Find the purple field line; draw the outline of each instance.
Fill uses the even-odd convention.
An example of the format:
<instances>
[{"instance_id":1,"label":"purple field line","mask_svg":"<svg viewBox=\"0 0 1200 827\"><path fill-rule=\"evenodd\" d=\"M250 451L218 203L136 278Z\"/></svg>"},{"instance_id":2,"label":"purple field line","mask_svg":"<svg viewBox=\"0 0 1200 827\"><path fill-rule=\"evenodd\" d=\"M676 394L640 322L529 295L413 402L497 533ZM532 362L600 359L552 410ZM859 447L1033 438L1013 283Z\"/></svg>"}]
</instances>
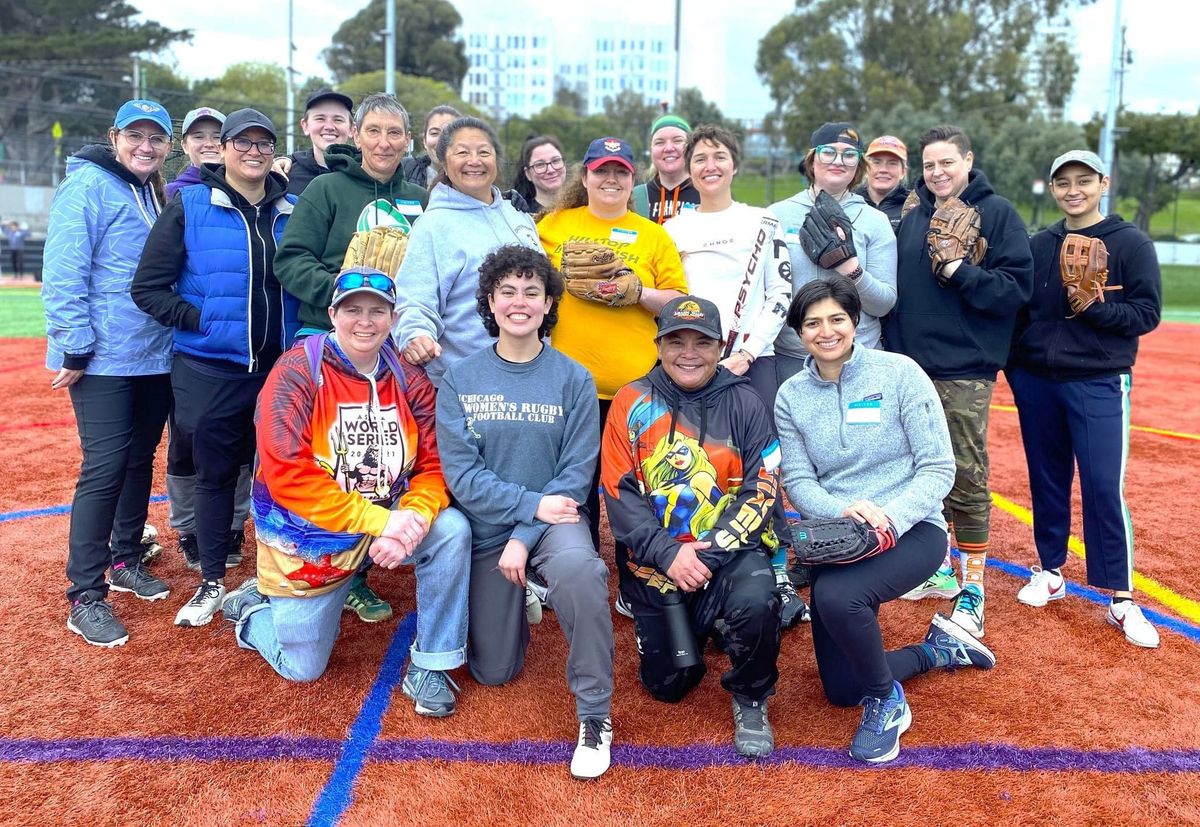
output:
<instances>
[{"instance_id":1,"label":"purple field line","mask_svg":"<svg viewBox=\"0 0 1200 827\"><path fill-rule=\"evenodd\" d=\"M949 770L1008 770L1021 772L1200 773L1200 750L1152 750L1133 747L1116 750L1085 750L1045 747L1025 748L1002 744L966 744L953 746L904 748L898 760L874 768L851 760L843 748L780 747L760 766L797 765L815 768L874 770L888 768L915 768ZM305 737L126 738L59 739L0 739L0 762L41 763L68 761L180 761L337 760L343 746L340 739ZM369 753L369 761L382 763L433 760L456 762L544 765L568 763L574 743L519 740L501 743L423 739L378 740ZM686 770L747 765L727 744L699 744L675 746L617 745L612 748L614 766Z\"/></svg>"}]
</instances>

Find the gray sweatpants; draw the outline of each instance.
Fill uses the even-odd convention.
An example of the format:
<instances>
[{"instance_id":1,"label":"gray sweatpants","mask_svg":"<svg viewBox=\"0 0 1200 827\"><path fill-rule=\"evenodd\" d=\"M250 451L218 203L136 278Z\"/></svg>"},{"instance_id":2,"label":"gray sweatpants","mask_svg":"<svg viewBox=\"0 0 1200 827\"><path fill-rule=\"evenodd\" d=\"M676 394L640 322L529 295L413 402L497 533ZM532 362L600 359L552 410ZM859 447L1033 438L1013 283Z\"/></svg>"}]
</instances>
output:
<instances>
[{"instance_id":1,"label":"gray sweatpants","mask_svg":"<svg viewBox=\"0 0 1200 827\"><path fill-rule=\"evenodd\" d=\"M568 688L575 695L578 718L609 717L613 684L614 643L608 593L608 570L592 544L587 522L549 527L530 553L528 566L548 585L548 603L552 607L569 645L566 673ZM522 671L531 633L525 618L525 591L509 582L497 568L503 546L475 553L472 558L469 603L468 666L473 678L484 685L500 685L513 679Z\"/></svg>"}]
</instances>

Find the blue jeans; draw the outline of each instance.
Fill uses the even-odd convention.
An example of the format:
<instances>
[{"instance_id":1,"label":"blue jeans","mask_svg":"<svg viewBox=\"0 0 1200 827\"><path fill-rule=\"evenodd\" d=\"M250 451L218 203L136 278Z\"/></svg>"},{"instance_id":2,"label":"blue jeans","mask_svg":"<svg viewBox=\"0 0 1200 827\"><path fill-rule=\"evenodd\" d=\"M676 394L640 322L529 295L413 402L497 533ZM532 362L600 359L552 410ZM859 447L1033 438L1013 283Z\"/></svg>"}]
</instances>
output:
<instances>
[{"instance_id":1,"label":"blue jeans","mask_svg":"<svg viewBox=\"0 0 1200 827\"><path fill-rule=\"evenodd\" d=\"M416 566L417 635L410 652L412 664L423 669L446 671L464 664L467 635L471 540L469 522L459 511L449 507L439 514L426 537L405 563ZM240 647L258 651L281 676L292 681L314 681L324 673L338 634L343 605L354 578L347 577L333 591L309 597L271 597L265 606L246 615L236 628L236 638Z\"/></svg>"}]
</instances>

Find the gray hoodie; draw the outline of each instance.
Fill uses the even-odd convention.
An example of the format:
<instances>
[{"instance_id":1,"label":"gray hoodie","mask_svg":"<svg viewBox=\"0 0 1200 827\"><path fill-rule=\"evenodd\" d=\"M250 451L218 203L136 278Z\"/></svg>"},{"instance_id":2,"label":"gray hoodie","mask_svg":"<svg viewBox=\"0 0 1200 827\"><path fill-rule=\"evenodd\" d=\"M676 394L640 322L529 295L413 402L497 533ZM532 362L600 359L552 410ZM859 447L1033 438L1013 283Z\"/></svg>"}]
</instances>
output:
<instances>
[{"instance_id":1,"label":"gray hoodie","mask_svg":"<svg viewBox=\"0 0 1200 827\"><path fill-rule=\"evenodd\" d=\"M944 412L932 382L918 365L906 356L855 345L837 383L822 379L811 355L805 362L804 369L780 386L774 413L780 438L784 487L798 511L806 518L838 518L849 504L866 498L882 508L902 535L919 522L927 521L946 529L941 502L954 485L955 463Z\"/></svg>"},{"instance_id":2,"label":"gray hoodie","mask_svg":"<svg viewBox=\"0 0 1200 827\"><path fill-rule=\"evenodd\" d=\"M856 342L871 348L881 348L881 318L890 311L896 302L897 249L895 236L887 216L868 204L860 195L848 191L839 202L853 225L853 239L860 265L864 272L856 283L862 304L862 314L856 333ZM791 260L793 295L803 285L817 278L831 278L836 272L821 268L810 260L801 247L799 232L813 204L813 189L809 188L769 208L780 220ZM793 329L785 325L776 340L775 353L803 359L808 353Z\"/></svg>"},{"instance_id":3,"label":"gray hoodie","mask_svg":"<svg viewBox=\"0 0 1200 827\"><path fill-rule=\"evenodd\" d=\"M428 206L420 221L414 225L397 279L399 317L393 332L402 350L415 337L425 334L439 343L443 353L425 366L432 381L439 386L445 369L464 357L489 346L493 340L487 332L478 313L475 294L479 284L479 268L487 254L505 244L519 244L542 252L542 247L532 218L514 209L493 186L493 202L488 205L441 182L431 190Z\"/></svg>"}]
</instances>

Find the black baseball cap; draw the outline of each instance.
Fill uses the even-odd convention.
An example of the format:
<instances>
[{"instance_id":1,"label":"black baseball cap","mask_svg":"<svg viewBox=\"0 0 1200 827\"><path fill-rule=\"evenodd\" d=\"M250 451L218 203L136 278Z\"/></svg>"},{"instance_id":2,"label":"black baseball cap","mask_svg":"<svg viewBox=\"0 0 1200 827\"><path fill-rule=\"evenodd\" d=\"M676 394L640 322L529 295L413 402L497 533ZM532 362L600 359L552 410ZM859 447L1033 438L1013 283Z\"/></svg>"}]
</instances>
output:
<instances>
[{"instance_id":1,"label":"black baseball cap","mask_svg":"<svg viewBox=\"0 0 1200 827\"><path fill-rule=\"evenodd\" d=\"M311 108L317 103L324 100L335 100L345 106L349 111L353 112L353 100L348 96L329 88L325 88L314 92L307 98L305 105L306 111Z\"/></svg>"},{"instance_id":2,"label":"black baseball cap","mask_svg":"<svg viewBox=\"0 0 1200 827\"><path fill-rule=\"evenodd\" d=\"M719 311L713 302L696 296L686 295L671 300L664 305L659 315L656 340L671 332L678 330L693 330L709 338L717 340L722 339Z\"/></svg>"},{"instance_id":3,"label":"black baseball cap","mask_svg":"<svg viewBox=\"0 0 1200 827\"><path fill-rule=\"evenodd\" d=\"M257 110L249 108L244 108L235 111L226 117L221 129L220 138L224 141L234 138L251 128L260 128L268 132L272 140L277 140L277 134L272 122L267 116Z\"/></svg>"}]
</instances>

